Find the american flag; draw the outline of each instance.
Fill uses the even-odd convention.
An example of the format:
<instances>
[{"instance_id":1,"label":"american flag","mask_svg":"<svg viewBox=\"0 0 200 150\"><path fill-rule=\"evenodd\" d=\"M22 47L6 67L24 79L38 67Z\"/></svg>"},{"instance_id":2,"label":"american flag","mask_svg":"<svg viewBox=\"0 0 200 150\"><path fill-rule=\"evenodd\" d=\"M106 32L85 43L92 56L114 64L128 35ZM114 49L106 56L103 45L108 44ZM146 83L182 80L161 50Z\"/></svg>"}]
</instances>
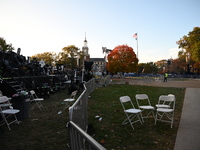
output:
<instances>
[{"instance_id":1,"label":"american flag","mask_svg":"<svg viewBox=\"0 0 200 150\"><path fill-rule=\"evenodd\" d=\"M136 32L133 36L137 41L138 35L137 37L137 33Z\"/></svg>"}]
</instances>

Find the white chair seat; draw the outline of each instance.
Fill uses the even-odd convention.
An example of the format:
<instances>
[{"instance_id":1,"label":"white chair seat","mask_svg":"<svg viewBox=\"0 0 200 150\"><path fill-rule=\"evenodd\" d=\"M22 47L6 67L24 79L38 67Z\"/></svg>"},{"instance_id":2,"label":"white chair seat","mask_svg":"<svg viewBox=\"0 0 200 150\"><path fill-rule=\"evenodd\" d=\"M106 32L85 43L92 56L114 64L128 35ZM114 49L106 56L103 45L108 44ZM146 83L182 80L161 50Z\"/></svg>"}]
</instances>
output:
<instances>
[{"instance_id":1,"label":"white chair seat","mask_svg":"<svg viewBox=\"0 0 200 150\"><path fill-rule=\"evenodd\" d=\"M45 99L41 98L37 98L33 100L39 101L43 101Z\"/></svg>"},{"instance_id":2,"label":"white chair seat","mask_svg":"<svg viewBox=\"0 0 200 150\"><path fill-rule=\"evenodd\" d=\"M168 113L169 112L173 112L173 109L162 108L158 108L157 111L158 112L163 112Z\"/></svg>"},{"instance_id":3,"label":"white chair seat","mask_svg":"<svg viewBox=\"0 0 200 150\"><path fill-rule=\"evenodd\" d=\"M71 102L75 100L76 99L70 98L66 99L62 101L68 102Z\"/></svg>"},{"instance_id":4,"label":"white chair seat","mask_svg":"<svg viewBox=\"0 0 200 150\"><path fill-rule=\"evenodd\" d=\"M16 114L16 113L20 112L20 110L14 109L7 109L2 111L1 112L1 113L10 114Z\"/></svg>"},{"instance_id":5,"label":"white chair seat","mask_svg":"<svg viewBox=\"0 0 200 150\"><path fill-rule=\"evenodd\" d=\"M139 108L144 109L154 109L154 107L152 106L139 106Z\"/></svg>"},{"instance_id":6,"label":"white chair seat","mask_svg":"<svg viewBox=\"0 0 200 150\"><path fill-rule=\"evenodd\" d=\"M170 106L169 105L159 104L161 105L157 104L156 103L156 107L165 108L169 108Z\"/></svg>"},{"instance_id":7,"label":"white chair seat","mask_svg":"<svg viewBox=\"0 0 200 150\"><path fill-rule=\"evenodd\" d=\"M138 113L142 111L138 109L128 109L123 112L130 113Z\"/></svg>"}]
</instances>

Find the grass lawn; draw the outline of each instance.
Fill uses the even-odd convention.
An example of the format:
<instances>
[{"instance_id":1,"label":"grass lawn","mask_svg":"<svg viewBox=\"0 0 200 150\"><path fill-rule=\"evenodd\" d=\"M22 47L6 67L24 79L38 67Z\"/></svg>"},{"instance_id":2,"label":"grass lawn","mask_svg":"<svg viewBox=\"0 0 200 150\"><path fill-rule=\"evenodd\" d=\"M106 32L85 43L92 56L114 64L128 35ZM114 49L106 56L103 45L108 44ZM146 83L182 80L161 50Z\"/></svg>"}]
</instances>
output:
<instances>
[{"instance_id":1,"label":"grass lawn","mask_svg":"<svg viewBox=\"0 0 200 150\"><path fill-rule=\"evenodd\" d=\"M68 121L68 113L66 109L65 112L64 112L58 115L58 112L64 108L63 100L68 97L69 97L67 94L67 90L61 90L53 94L48 98L41 102L45 106L46 110L40 111L38 107L36 106L34 102L31 102L30 107L29 113L30 117L28 119L22 120L22 121L19 125L15 124L10 125L12 131L9 131L6 125L5 125L1 127L4 133L0 133L0 149L11 150L53 150L57 149L58 150L62 150L67 149L68 138L66 124Z\"/></svg>"},{"instance_id":2,"label":"grass lawn","mask_svg":"<svg viewBox=\"0 0 200 150\"><path fill-rule=\"evenodd\" d=\"M95 89L90 95L88 106L88 110L89 122L92 126L94 130L90 130L90 134L107 149L129 149L165 149L164 146L168 149L173 149L174 144L179 123L184 95L185 89L179 88L167 88L153 87L115 84L117 85L111 85ZM68 114L67 110L60 114L57 113L64 108L63 99L69 97L67 94L67 90L60 90L43 101L43 104L47 109L41 112L32 102L30 105L30 117L22 121L19 125L13 124L9 127L13 130L9 131L6 125L1 126L0 139L0 149L13 150L36 150L34 149L62 150L67 149L68 138L66 124L68 120ZM155 127L153 118L145 119L145 122L143 126L139 123L134 124L135 130L133 130L129 124L122 126L121 124L125 117L119 99L120 96L127 95L131 97L136 107L135 98L136 93L147 93L153 106L156 104L160 95L165 94L175 94L177 101L176 103L175 124L171 130L170 125L171 124L158 122ZM102 121L100 122L94 117L98 115L102 117Z\"/></svg>"},{"instance_id":3,"label":"grass lawn","mask_svg":"<svg viewBox=\"0 0 200 150\"><path fill-rule=\"evenodd\" d=\"M185 89L179 88L163 88L157 87L137 86L122 84L116 84L103 87L99 88L90 94L89 105L89 124L92 124L93 129L90 134L107 149L117 150L128 149L126 150L135 149L145 150L150 149L168 149L172 150L174 146L176 136L180 118L184 96ZM175 123L172 129L170 128L170 124L168 123L157 122L157 125L154 124L154 118L149 118L144 120L144 124L142 126L139 122L134 125L135 130L132 130L130 124L122 125L121 124L126 117L119 100L119 97L127 95L130 96L133 101L135 106L137 106L136 104L135 95L139 93L146 93L149 97L152 105L155 106L157 102L160 95L173 94L176 96L176 102ZM98 122L100 121L94 117L98 115L98 116L102 117L102 121Z\"/></svg>"}]
</instances>

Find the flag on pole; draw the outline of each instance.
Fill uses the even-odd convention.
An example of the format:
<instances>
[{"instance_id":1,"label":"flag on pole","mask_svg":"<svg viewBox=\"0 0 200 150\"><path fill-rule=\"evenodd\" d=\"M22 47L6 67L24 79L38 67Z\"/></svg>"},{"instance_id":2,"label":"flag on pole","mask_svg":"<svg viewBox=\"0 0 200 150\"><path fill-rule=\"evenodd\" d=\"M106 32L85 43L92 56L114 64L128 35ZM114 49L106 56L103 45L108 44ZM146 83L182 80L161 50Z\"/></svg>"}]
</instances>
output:
<instances>
[{"instance_id":1,"label":"flag on pole","mask_svg":"<svg viewBox=\"0 0 200 150\"><path fill-rule=\"evenodd\" d=\"M136 32L133 36L137 41L138 35L137 37L137 33Z\"/></svg>"}]
</instances>

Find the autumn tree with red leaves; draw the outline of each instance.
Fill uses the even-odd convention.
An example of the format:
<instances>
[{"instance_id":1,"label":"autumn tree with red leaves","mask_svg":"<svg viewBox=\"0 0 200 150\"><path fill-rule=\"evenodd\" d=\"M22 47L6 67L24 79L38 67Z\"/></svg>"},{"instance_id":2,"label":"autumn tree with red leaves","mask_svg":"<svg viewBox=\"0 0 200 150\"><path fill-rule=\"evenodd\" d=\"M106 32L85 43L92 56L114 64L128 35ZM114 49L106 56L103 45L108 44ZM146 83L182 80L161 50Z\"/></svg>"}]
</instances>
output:
<instances>
[{"instance_id":1,"label":"autumn tree with red leaves","mask_svg":"<svg viewBox=\"0 0 200 150\"><path fill-rule=\"evenodd\" d=\"M133 49L133 48L130 47L126 45L119 45L112 50L108 56L107 70L110 72L114 73L123 72L136 72L137 70L138 62L138 58L137 58L135 53Z\"/></svg>"}]
</instances>

